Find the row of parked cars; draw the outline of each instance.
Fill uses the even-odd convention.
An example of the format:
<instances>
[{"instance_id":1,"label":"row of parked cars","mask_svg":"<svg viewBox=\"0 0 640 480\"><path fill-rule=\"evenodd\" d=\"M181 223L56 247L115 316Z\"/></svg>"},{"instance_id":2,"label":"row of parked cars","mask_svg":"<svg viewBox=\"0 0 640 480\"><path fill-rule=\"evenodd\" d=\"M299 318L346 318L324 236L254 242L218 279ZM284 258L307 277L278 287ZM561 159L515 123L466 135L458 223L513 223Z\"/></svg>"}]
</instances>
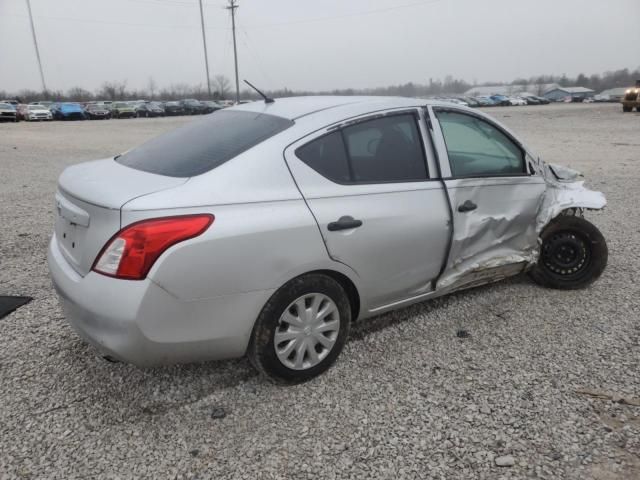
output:
<instances>
[{"instance_id":1,"label":"row of parked cars","mask_svg":"<svg viewBox=\"0 0 640 480\"><path fill-rule=\"evenodd\" d=\"M229 106L231 102L200 101L195 99L187 99L178 101L149 101L145 100L129 101L100 101L80 103L74 102L60 102L44 101L22 104L14 100L6 100L0 101L0 120L17 122L22 120L29 121L64 120L85 120L119 118L158 117L170 115L196 115L207 114Z\"/></svg>"},{"instance_id":2,"label":"row of parked cars","mask_svg":"<svg viewBox=\"0 0 640 480\"><path fill-rule=\"evenodd\" d=\"M201 101L194 99L185 99L178 101L150 101L146 100L128 101L99 101L82 103L41 101L28 104L21 104L13 100L0 101L0 120L18 121L22 120L33 121L45 120L88 119L155 117L175 115L192 115L207 114L234 104L231 102ZM432 97L433 99L471 107L510 106L550 104L549 100L543 97L529 94L525 95L509 96L496 94L492 95L472 96Z\"/></svg>"},{"instance_id":3,"label":"row of parked cars","mask_svg":"<svg viewBox=\"0 0 640 480\"><path fill-rule=\"evenodd\" d=\"M471 107L511 106L537 105L550 104L549 100L543 97L529 94L525 95L513 95L509 96L505 95L493 94L495 95L469 96L463 96L445 97L437 96L432 98L436 100L448 102Z\"/></svg>"}]
</instances>

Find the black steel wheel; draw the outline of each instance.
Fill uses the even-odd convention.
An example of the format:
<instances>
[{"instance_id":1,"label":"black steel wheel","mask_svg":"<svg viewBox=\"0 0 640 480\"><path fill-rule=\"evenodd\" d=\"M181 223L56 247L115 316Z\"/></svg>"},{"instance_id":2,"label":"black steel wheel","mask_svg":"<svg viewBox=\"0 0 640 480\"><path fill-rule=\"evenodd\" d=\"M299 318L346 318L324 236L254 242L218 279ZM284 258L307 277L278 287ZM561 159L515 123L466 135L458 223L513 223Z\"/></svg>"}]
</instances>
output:
<instances>
[{"instance_id":1,"label":"black steel wheel","mask_svg":"<svg viewBox=\"0 0 640 480\"><path fill-rule=\"evenodd\" d=\"M583 288L594 282L602 273L606 266L608 258L608 250L606 242L600 231L591 223L580 217L562 215L554 219L541 234L542 243L540 255L537 265L531 270L531 275L536 282L547 287L559 289L576 289Z\"/></svg>"}]
</instances>

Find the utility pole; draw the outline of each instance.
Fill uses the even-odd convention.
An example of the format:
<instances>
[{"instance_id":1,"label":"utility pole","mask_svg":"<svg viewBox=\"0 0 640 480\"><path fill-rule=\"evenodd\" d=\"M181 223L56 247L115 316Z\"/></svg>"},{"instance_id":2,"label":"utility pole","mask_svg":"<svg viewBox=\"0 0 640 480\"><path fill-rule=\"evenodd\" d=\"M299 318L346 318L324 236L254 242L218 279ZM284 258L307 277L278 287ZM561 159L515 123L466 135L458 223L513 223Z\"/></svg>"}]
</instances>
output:
<instances>
[{"instance_id":1,"label":"utility pole","mask_svg":"<svg viewBox=\"0 0 640 480\"><path fill-rule=\"evenodd\" d=\"M204 19L203 6L202 0L199 0L199 2L201 21L202 33L204 50L205 62L206 76L207 84L208 98L210 99L212 98L211 91L210 75L209 70L208 58L206 38L205 29Z\"/></svg>"},{"instance_id":2,"label":"utility pole","mask_svg":"<svg viewBox=\"0 0 640 480\"><path fill-rule=\"evenodd\" d=\"M26 0L27 5L29 14L31 29L39 68L43 90L45 92L47 92L47 89L44 76L38 45L35 30L32 13L30 2L30 0Z\"/></svg>"},{"instance_id":3,"label":"utility pole","mask_svg":"<svg viewBox=\"0 0 640 480\"><path fill-rule=\"evenodd\" d=\"M235 73L236 95L236 103L239 103L240 99L238 68L237 46L236 44L235 21L235 10L239 7L236 3L237 0L229 0L229 6L225 8L231 11L232 29L233 41L234 53Z\"/></svg>"}]
</instances>

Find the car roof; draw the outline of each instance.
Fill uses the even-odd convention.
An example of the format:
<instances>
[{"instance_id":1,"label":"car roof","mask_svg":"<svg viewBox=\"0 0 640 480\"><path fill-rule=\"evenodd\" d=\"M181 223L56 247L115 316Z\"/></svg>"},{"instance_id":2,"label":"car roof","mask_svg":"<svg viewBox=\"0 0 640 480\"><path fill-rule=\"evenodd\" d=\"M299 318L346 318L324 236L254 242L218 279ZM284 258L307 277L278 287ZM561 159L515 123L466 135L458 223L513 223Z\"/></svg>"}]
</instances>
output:
<instances>
[{"instance_id":1,"label":"car roof","mask_svg":"<svg viewBox=\"0 0 640 480\"><path fill-rule=\"evenodd\" d=\"M266 103L262 101L256 101L231 107L233 110L257 112L274 115L292 120L296 120L302 117L311 116L322 112L324 116L334 116L338 118L347 110L351 113L358 110L364 113L387 109L431 105L439 105L445 103L432 100L402 97L362 96L306 96L302 97L294 97L278 98L272 103Z\"/></svg>"}]
</instances>

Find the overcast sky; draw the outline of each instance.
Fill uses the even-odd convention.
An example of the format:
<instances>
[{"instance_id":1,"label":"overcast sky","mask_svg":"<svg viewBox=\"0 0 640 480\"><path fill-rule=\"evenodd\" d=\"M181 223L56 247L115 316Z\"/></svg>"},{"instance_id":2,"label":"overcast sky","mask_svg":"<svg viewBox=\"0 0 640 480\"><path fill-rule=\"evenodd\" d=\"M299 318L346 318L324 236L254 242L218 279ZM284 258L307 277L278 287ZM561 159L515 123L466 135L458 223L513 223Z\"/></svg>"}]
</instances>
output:
<instances>
[{"instance_id":1,"label":"overcast sky","mask_svg":"<svg viewBox=\"0 0 640 480\"><path fill-rule=\"evenodd\" d=\"M448 74L471 81L509 80L540 74L587 74L640 66L640 0L240 0L237 16L240 76L266 89L281 88L319 90L350 87L363 88L442 78ZM50 89L66 89L77 85L93 91L105 81L126 81L129 88L146 87L151 76L160 87L178 83L206 83L198 0L30 0L47 84ZM0 90L41 89L25 0L0 0ZM229 16L224 0L204 0L211 75L233 76L233 55Z\"/></svg>"}]
</instances>

